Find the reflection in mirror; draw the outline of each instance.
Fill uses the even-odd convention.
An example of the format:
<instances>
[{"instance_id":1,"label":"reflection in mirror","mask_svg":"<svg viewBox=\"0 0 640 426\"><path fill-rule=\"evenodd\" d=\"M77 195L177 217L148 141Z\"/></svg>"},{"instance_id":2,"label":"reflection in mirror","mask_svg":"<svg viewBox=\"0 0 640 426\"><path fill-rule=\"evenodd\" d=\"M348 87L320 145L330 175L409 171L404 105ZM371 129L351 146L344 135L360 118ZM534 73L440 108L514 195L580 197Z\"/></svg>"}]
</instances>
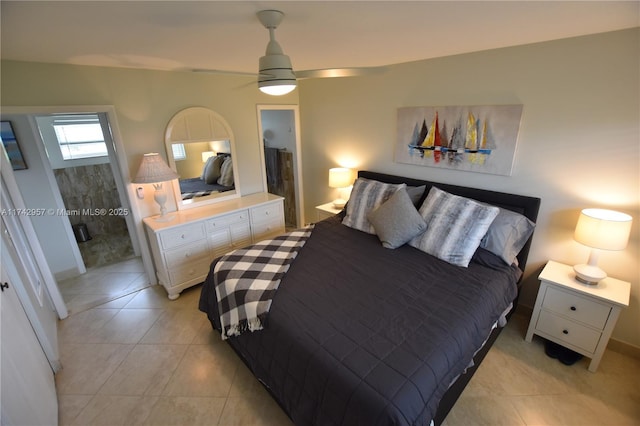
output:
<instances>
[{"instance_id":1,"label":"reflection in mirror","mask_svg":"<svg viewBox=\"0 0 640 426\"><path fill-rule=\"evenodd\" d=\"M234 144L232 132L225 120L216 113L205 108L196 107L183 110L176 114L168 124L165 139L170 166L180 175L178 182L174 181L174 191L179 210L236 197L240 195L237 185L236 159L233 153Z\"/></svg>"}]
</instances>

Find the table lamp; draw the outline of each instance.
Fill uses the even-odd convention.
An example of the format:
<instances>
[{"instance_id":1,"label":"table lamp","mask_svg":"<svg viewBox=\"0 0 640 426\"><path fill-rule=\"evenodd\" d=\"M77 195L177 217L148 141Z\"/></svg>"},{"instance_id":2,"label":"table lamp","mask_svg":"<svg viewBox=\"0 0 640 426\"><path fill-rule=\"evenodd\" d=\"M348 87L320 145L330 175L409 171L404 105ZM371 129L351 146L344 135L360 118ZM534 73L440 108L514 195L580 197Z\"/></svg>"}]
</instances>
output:
<instances>
[{"instance_id":1,"label":"table lamp","mask_svg":"<svg viewBox=\"0 0 640 426\"><path fill-rule=\"evenodd\" d=\"M155 219L158 221L168 221L174 218L167 215L167 211L165 205L167 198L166 190L162 187L164 182L179 178L179 175L171 169L167 165L158 153L148 153L144 155L137 174L131 183L152 183L155 189L154 195L154 199L160 207L160 216Z\"/></svg>"},{"instance_id":2,"label":"table lamp","mask_svg":"<svg viewBox=\"0 0 640 426\"><path fill-rule=\"evenodd\" d=\"M607 273L597 266L598 259L600 250L623 250L627 245L631 229L632 217L624 213L602 209L586 209L582 210L575 229L574 239L578 242L591 248L588 263L574 266L577 281L594 286L601 280L607 277Z\"/></svg>"},{"instance_id":3,"label":"table lamp","mask_svg":"<svg viewBox=\"0 0 640 426\"><path fill-rule=\"evenodd\" d=\"M329 187L336 188L340 190L339 194L339 198L333 201L334 208L343 209L346 203L345 197L344 190L353 184L353 180L352 173L351 169L345 168L331 168L329 171Z\"/></svg>"}]
</instances>

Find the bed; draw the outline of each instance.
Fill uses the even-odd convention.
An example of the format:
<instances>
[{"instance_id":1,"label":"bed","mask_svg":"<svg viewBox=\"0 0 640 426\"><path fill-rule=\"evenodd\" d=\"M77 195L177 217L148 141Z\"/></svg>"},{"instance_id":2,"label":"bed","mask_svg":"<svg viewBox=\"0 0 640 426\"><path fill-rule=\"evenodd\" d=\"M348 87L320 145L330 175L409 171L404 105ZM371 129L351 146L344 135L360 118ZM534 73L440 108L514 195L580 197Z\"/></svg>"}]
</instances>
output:
<instances>
[{"instance_id":1,"label":"bed","mask_svg":"<svg viewBox=\"0 0 640 426\"><path fill-rule=\"evenodd\" d=\"M183 200L210 195L209 194L229 191L234 189L234 186L224 186L216 183L212 184L208 184L199 177L193 177L195 178L180 179L179 182L181 195Z\"/></svg>"},{"instance_id":2,"label":"bed","mask_svg":"<svg viewBox=\"0 0 640 426\"><path fill-rule=\"evenodd\" d=\"M201 175L197 177L180 179L179 182L181 195L183 200L206 196L211 194L229 191L234 189L233 165L231 155L227 153L219 153L208 158L203 167Z\"/></svg>"},{"instance_id":3,"label":"bed","mask_svg":"<svg viewBox=\"0 0 640 426\"><path fill-rule=\"evenodd\" d=\"M344 213L316 223L302 246L280 276L261 330L243 332L225 339L297 425L425 425L442 422L496 338L517 303L520 279L525 266L540 202L537 198L443 184L361 170ZM403 222L405 216L388 206L406 194L420 216L424 207L435 199L432 192L473 206L486 214L490 226L503 214L516 216L530 225L526 235L521 235L511 262L505 262L485 240L490 233L482 231L482 246L474 248L467 265L463 266L439 252L434 255L425 252L424 242L430 229L445 232L444 241L457 232L427 220L427 229L405 243L406 235L394 240L398 231L382 232L383 226ZM216 265L224 264L225 258L213 262L201 293L199 308L206 313L214 329L225 332L219 315L224 308L216 298ZM358 202L374 184L383 186L389 192L376 202ZM371 220L365 232L352 222L362 204ZM471 233L480 232L472 226Z\"/></svg>"}]
</instances>

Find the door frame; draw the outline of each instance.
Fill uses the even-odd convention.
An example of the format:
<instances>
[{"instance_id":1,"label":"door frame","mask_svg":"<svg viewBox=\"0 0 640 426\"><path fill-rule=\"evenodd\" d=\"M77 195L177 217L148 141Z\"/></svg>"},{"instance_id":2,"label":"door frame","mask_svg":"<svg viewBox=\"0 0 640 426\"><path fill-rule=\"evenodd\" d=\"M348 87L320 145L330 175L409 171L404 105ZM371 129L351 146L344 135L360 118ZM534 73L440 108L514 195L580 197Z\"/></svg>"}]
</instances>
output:
<instances>
[{"instance_id":1,"label":"door frame","mask_svg":"<svg viewBox=\"0 0 640 426\"><path fill-rule=\"evenodd\" d=\"M118 173L113 173L120 196L125 195L127 203L130 209L131 215L126 217L129 231L131 235L134 250L138 249L150 284L157 284L153 261L147 244L142 221L143 217L138 205L135 201L136 197L134 185L128 184L131 180L128 163L117 119L115 107L111 105L81 105L77 106L7 106L2 109L2 114L22 114L28 116L34 132L38 130L33 116L42 115L84 113L105 113L109 122L111 141L116 149L112 160L116 162L111 168ZM72 247L76 247L78 253L73 252L77 259L82 266L81 273L86 270L70 224L65 227L67 235L73 242ZM44 164L49 164L43 144L39 143L37 148ZM50 167L45 172L49 180L49 184L55 183L55 177ZM59 208L64 208L59 191L55 195L63 205Z\"/></svg>"},{"instance_id":2,"label":"door frame","mask_svg":"<svg viewBox=\"0 0 640 426\"><path fill-rule=\"evenodd\" d=\"M264 149L265 148L263 134L264 131L262 121L262 111L278 110L287 111L292 111L294 116L295 136L294 171L294 183L296 202L296 211L297 227L302 227L305 223L303 191L301 145L299 111L299 106L290 104L257 104L258 131L260 152L260 158L262 173L263 191L267 192L268 189L267 182Z\"/></svg>"}]
</instances>

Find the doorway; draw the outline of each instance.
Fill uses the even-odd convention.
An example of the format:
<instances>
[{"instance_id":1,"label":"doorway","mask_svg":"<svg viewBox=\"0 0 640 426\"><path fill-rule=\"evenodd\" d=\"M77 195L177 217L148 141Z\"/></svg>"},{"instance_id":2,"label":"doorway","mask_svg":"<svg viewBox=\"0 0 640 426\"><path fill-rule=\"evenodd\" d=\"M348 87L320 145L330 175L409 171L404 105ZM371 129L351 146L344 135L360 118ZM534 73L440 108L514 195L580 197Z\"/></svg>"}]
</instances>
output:
<instances>
[{"instance_id":1,"label":"doorway","mask_svg":"<svg viewBox=\"0 0 640 426\"><path fill-rule=\"evenodd\" d=\"M284 197L284 208L285 224L288 229L300 227L304 224L304 216L302 188L301 154L299 128L299 111L297 105L258 105L259 136L261 141L261 155L263 167L263 183L266 191Z\"/></svg>"},{"instance_id":2,"label":"doorway","mask_svg":"<svg viewBox=\"0 0 640 426\"><path fill-rule=\"evenodd\" d=\"M37 208L53 213L31 218L38 239L60 289L65 281L79 277L87 277L87 267L99 266L106 262L116 266L121 259L101 255L103 248L97 248L92 252L102 259L100 265L85 262L80 246L88 241L100 242L100 234L116 233L104 223L93 229L86 227L84 238L78 238L73 225L80 221L84 222L91 217L113 217L115 225L120 231L116 237L120 240L125 240L127 257L137 259L136 268L146 285L155 284L155 273L148 248L140 238L144 238L139 208L131 201L135 196L132 186L124 184L129 180L128 168L116 121L115 110L110 106L75 107L7 107L3 109L2 120L11 121L28 167L24 170L15 170L15 174L18 188L28 208ZM57 119L67 118L78 119L82 116L98 123L107 150L106 161L97 161L100 171L96 174L90 174L87 170L62 177L55 171L50 162L50 149L44 144L47 132L54 132L51 123ZM109 205L98 192L89 190L91 200L81 197L81 206L67 205L61 193L61 187L73 194L80 193L74 188L78 182L82 185L91 180L110 180L103 186L112 189ZM98 286L94 285L92 290L74 288L72 292L62 292L68 307L70 299L77 296L84 304L91 303L93 298L102 303L119 296L111 289L99 289L101 294L93 294ZM76 165L77 167L93 168L96 164ZM131 269L131 265L124 265L125 269ZM48 127L44 124L48 119L50 123ZM119 249L108 249L113 253Z\"/></svg>"}]
</instances>

